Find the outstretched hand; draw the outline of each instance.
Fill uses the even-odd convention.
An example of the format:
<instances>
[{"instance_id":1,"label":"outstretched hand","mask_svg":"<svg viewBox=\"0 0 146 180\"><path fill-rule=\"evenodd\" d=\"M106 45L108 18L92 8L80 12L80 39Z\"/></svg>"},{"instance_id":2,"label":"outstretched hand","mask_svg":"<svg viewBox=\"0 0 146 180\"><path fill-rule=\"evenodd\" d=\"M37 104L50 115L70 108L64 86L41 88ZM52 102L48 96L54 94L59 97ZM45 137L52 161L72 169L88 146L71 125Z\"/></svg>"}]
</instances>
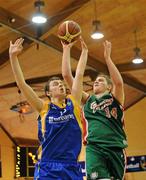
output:
<instances>
[{"instance_id":1,"label":"outstretched hand","mask_svg":"<svg viewBox=\"0 0 146 180\"><path fill-rule=\"evenodd\" d=\"M61 42L63 49L67 48L71 49L69 48L73 48L71 47L78 41L74 41L68 44L62 41Z\"/></svg>"},{"instance_id":2,"label":"outstretched hand","mask_svg":"<svg viewBox=\"0 0 146 180\"><path fill-rule=\"evenodd\" d=\"M111 55L111 42L110 42L106 40L103 44L104 46L104 55L105 59L109 58Z\"/></svg>"},{"instance_id":3,"label":"outstretched hand","mask_svg":"<svg viewBox=\"0 0 146 180\"><path fill-rule=\"evenodd\" d=\"M24 39L22 38L18 38L20 39L17 39L13 44L11 40L10 42L9 51L9 53L11 56L15 55L16 56L21 53L21 52L23 48L22 43L23 45Z\"/></svg>"},{"instance_id":4,"label":"outstretched hand","mask_svg":"<svg viewBox=\"0 0 146 180\"><path fill-rule=\"evenodd\" d=\"M73 43L66 44L65 42L61 41L61 42L63 49L71 49L74 44L79 40L81 44L82 50L84 50L88 51L87 45L85 43L82 37L80 36L78 40L71 42Z\"/></svg>"}]
</instances>

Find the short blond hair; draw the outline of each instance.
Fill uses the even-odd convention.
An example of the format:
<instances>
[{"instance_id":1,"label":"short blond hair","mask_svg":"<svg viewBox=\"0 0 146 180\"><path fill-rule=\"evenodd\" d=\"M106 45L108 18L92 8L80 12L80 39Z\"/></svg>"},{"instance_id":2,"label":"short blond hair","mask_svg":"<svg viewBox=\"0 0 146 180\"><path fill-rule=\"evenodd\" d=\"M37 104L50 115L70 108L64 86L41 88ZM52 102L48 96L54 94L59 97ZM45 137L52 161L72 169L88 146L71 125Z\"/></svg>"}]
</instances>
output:
<instances>
[{"instance_id":1,"label":"short blond hair","mask_svg":"<svg viewBox=\"0 0 146 180\"><path fill-rule=\"evenodd\" d=\"M99 73L96 78L99 77L104 77L106 80L108 85L111 85L113 88L113 84L112 80L109 75L107 75L103 73Z\"/></svg>"}]
</instances>

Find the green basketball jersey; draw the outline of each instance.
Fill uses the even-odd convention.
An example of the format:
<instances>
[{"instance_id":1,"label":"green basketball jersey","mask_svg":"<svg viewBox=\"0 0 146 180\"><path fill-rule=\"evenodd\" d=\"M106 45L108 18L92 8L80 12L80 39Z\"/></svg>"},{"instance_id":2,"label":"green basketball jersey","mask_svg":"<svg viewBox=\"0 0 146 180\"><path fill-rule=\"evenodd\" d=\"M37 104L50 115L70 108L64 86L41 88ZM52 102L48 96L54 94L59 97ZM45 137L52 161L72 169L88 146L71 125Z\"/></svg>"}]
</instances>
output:
<instances>
[{"instance_id":1,"label":"green basketball jersey","mask_svg":"<svg viewBox=\"0 0 146 180\"><path fill-rule=\"evenodd\" d=\"M87 128L88 126L87 133L87 142L90 143L96 143L98 146L103 147L113 147L126 148L127 146L126 135L123 128L123 108L119 103L113 96L112 94L106 94L99 98L98 98L94 95L90 96L84 106L84 117L87 123Z\"/></svg>"}]
</instances>

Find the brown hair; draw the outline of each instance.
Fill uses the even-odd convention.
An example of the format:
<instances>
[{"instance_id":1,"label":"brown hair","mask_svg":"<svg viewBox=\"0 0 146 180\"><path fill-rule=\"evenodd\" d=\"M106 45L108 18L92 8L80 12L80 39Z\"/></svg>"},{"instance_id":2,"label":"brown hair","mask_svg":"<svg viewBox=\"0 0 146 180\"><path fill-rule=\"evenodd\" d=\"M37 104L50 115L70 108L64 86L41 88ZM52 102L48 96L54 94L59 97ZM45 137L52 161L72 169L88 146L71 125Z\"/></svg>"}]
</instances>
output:
<instances>
[{"instance_id":1,"label":"brown hair","mask_svg":"<svg viewBox=\"0 0 146 180\"><path fill-rule=\"evenodd\" d=\"M46 84L44 88L45 93L46 95L48 91L49 93L50 87L50 82L56 80L61 80L61 78L56 76L54 76L50 78L49 79Z\"/></svg>"}]
</instances>

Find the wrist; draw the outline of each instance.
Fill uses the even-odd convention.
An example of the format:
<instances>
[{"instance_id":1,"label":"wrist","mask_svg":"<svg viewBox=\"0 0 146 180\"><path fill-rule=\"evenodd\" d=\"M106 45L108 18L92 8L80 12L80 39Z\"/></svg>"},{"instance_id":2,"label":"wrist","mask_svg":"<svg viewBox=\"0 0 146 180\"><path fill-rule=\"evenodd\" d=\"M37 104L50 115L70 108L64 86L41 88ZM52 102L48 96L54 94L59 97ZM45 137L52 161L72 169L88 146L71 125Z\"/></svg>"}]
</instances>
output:
<instances>
[{"instance_id":1,"label":"wrist","mask_svg":"<svg viewBox=\"0 0 146 180\"><path fill-rule=\"evenodd\" d=\"M69 51L70 51L71 48L67 46L62 48L64 49L62 50Z\"/></svg>"},{"instance_id":2,"label":"wrist","mask_svg":"<svg viewBox=\"0 0 146 180\"><path fill-rule=\"evenodd\" d=\"M82 53L88 53L88 49L84 49L83 48Z\"/></svg>"},{"instance_id":3,"label":"wrist","mask_svg":"<svg viewBox=\"0 0 146 180\"><path fill-rule=\"evenodd\" d=\"M105 61L110 62L112 61L111 57L105 57Z\"/></svg>"},{"instance_id":4,"label":"wrist","mask_svg":"<svg viewBox=\"0 0 146 180\"><path fill-rule=\"evenodd\" d=\"M111 58L110 55L105 55L105 59L110 59Z\"/></svg>"},{"instance_id":5,"label":"wrist","mask_svg":"<svg viewBox=\"0 0 146 180\"><path fill-rule=\"evenodd\" d=\"M17 54L9 53L10 58L14 58L17 57Z\"/></svg>"}]
</instances>

